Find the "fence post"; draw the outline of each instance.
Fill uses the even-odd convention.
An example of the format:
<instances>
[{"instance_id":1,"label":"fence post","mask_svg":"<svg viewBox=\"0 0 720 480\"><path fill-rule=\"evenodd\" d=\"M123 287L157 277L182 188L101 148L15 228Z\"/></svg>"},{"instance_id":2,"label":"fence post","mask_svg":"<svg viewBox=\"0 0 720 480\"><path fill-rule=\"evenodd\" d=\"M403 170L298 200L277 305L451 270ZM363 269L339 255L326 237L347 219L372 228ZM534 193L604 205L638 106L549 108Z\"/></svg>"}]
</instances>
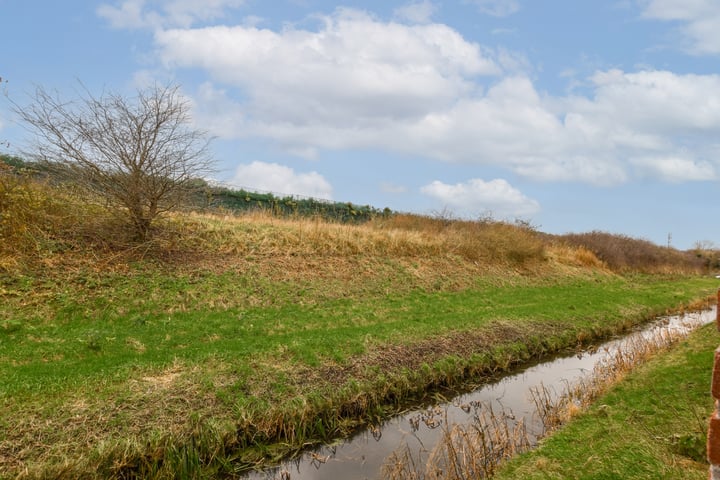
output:
<instances>
[{"instance_id":1,"label":"fence post","mask_svg":"<svg viewBox=\"0 0 720 480\"><path fill-rule=\"evenodd\" d=\"M709 422L707 442L707 458L710 464L709 475L709 480L720 480L720 346L715 350L714 357L714 362L712 376L711 394L715 402L714 410L710 418ZM717 300L716 327L720 332L720 289L718 289Z\"/></svg>"}]
</instances>

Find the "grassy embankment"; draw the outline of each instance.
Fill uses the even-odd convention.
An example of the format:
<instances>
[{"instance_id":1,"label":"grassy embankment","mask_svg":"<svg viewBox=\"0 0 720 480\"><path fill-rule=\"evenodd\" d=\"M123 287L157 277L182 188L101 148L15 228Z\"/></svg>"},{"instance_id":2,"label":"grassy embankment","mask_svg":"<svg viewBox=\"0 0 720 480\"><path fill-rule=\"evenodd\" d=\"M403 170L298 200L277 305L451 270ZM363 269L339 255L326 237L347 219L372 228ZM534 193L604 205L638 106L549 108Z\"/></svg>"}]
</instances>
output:
<instances>
[{"instance_id":1,"label":"grassy embankment","mask_svg":"<svg viewBox=\"0 0 720 480\"><path fill-rule=\"evenodd\" d=\"M511 479L653 479L702 480L708 477L708 467L705 457L705 446L707 435L707 420L714 406L709 393L710 372L713 364L713 353L720 340L714 325L709 325L698 330L669 353L659 356L638 368L594 403L594 405L543 441L538 449L517 457L501 468L494 478L498 480Z\"/></svg>"},{"instance_id":2,"label":"grassy embankment","mask_svg":"<svg viewBox=\"0 0 720 480\"><path fill-rule=\"evenodd\" d=\"M143 477L169 478L234 474L317 442L344 435L361 425L374 422L431 389L456 387L467 381L477 381L530 358L583 344L627 329L655 315L691 305L714 294L716 280L688 273L697 266L686 254L627 240L627 245L640 246L645 269L626 265L627 257L601 255L525 227L497 222L453 222L401 215L353 226L298 219L283 220L264 215L239 217L186 214L171 217L159 225L153 241L142 245L126 244L114 220L73 193L25 183L3 197L0 308L0 476L72 478Z\"/></svg>"}]
</instances>

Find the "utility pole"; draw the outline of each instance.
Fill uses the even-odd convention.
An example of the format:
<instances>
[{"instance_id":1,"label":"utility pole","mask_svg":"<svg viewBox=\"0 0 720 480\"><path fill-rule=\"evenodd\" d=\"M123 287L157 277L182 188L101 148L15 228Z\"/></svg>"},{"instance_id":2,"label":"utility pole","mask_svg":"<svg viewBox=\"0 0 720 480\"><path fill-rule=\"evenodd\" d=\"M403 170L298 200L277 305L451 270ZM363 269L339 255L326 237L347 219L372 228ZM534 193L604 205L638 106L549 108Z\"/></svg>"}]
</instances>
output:
<instances>
[{"instance_id":1,"label":"utility pole","mask_svg":"<svg viewBox=\"0 0 720 480\"><path fill-rule=\"evenodd\" d=\"M672 235L671 231L669 234L668 232L667 243L667 247L670 248L671 248Z\"/></svg>"}]
</instances>

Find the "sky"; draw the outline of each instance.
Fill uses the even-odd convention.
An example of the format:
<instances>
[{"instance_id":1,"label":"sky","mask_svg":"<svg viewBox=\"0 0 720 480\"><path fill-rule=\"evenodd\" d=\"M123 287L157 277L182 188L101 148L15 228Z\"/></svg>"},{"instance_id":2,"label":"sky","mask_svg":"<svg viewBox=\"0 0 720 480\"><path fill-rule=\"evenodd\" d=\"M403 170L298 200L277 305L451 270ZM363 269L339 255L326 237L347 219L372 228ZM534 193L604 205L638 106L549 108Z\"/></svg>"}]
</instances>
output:
<instances>
[{"instance_id":1,"label":"sky","mask_svg":"<svg viewBox=\"0 0 720 480\"><path fill-rule=\"evenodd\" d=\"M0 69L5 97L0 99L0 141L7 142L0 150L12 154L22 151L29 137L11 109L11 102L25 106L37 85L72 101L86 89L96 96L108 91L130 96L151 85L177 84L190 103L193 125L214 137L211 149L218 166L211 179L236 187L288 195L308 196L434 216L527 222L544 232L559 234L601 231L626 235L681 249L720 244L720 0L386 0L382 1L278 0L0 0Z\"/></svg>"}]
</instances>

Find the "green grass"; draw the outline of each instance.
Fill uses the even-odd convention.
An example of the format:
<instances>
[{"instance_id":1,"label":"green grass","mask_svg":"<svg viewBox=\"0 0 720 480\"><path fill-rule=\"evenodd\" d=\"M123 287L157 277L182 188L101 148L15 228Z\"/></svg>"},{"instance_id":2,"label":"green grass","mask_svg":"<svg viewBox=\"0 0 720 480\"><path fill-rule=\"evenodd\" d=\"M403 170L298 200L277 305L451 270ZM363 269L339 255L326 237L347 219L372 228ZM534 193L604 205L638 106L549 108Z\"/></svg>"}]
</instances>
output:
<instances>
[{"instance_id":1,"label":"green grass","mask_svg":"<svg viewBox=\"0 0 720 480\"><path fill-rule=\"evenodd\" d=\"M705 458L706 425L713 408L713 402L709 390L714 351L720 343L720 336L713 324L700 329L667 354L662 355L641 366L603 396L591 408L542 442L539 448L510 461L494 478L499 479L658 479L699 480L707 478L708 468Z\"/></svg>"},{"instance_id":2,"label":"green grass","mask_svg":"<svg viewBox=\"0 0 720 480\"><path fill-rule=\"evenodd\" d=\"M327 223L315 218L280 218L261 212L239 217L225 211L214 214L179 212L157 221L150 241L138 244L126 235L127 227L71 184L58 184L24 172L14 172L0 163L0 383L0 477L53 478L195 478L234 474L313 444L347 435L359 426L378 421L423 395L483 380L518 363L627 330L643 320L715 295L717 280L690 276L710 272L710 259L622 237L592 234L573 248L566 238L543 234L528 225L485 220L464 221L409 215L381 215L361 225ZM615 267L607 253L626 256L631 247L634 260Z\"/></svg>"},{"instance_id":3,"label":"green grass","mask_svg":"<svg viewBox=\"0 0 720 480\"><path fill-rule=\"evenodd\" d=\"M328 361L342 362L352 355L364 352L368 344L413 342L448 333L487 327L493 322L507 322L542 330L543 323L562 324L566 336L585 330L609 334L622 322L636 322L710 292L714 282L699 278L659 281L645 276L636 281L615 277L534 282L506 287L488 284L469 291L432 293L414 292L400 296L338 299L322 302L294 303L298 292L288 292L285 285L254 285L275 290L266 294L276 304L254 307L235 298L237 305L221 310L194 305L192 298L208 300L208 291L231 287L253 293L250 278L227 275L193 281L156 275L104 280L103 287L75 288L46 295L41 318L35 310L5 304L6 320L0 322L0 377L4 378L0 393L4 398L23 391L61 390L80 381L119 372L122 378L134 367L159 368L178 359L199 363L209 356L232 360L275 354L280 350L288 367L298 363L313 367ZM26 295L35 287L31 282L17 293Z\"/></svg>"},{"instance_id":4,"label":"green grass","mask_svg":"<svg viewBox=\"0 0 720 480\"><path fill-rule=\"evenodd\" d=\"M23 276L2 278L0 339L0 418L15 420L0 424L0 460L1 473L27 467L34 476L96 472L101 477L124 471L167 479L194 457L196 471L228 473L288 453L306 444L347 434L358 425L377 419L431 388L453 386L539 355L622 331L650 317L713 294L717 282L712 278L605 275L479 278L473 288L454 291L411 288L394 294L386 290L385 280L332 292L324 279L288 283L245 272L179 274L137 265L123 274L76 272L62 278Z\"/></svg>"}]
</instances>

